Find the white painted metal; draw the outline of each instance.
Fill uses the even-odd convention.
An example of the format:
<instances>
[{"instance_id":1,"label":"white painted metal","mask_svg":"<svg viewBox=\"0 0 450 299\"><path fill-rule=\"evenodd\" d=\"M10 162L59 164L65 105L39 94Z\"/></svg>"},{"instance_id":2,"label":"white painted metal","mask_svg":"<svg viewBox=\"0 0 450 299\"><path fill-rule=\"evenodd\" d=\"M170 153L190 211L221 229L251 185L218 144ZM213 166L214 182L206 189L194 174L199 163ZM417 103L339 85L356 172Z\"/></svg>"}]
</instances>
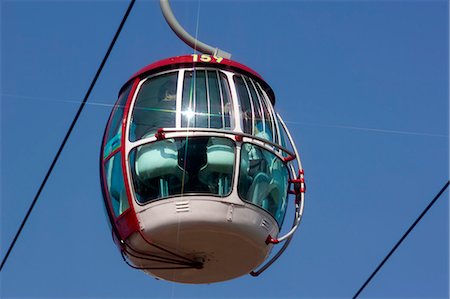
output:
<instances>
[{"instance_id":1,"label":"white painted metal","mask_svg":"<svg viewBox=\"0 0 450 299\"><path fill-rule=\"evenodd\" d=\"M186 196L160 200L144 206L137 206L137 213L143 228L142 233L144 237L158 245L192 260L204 262L202 269L150 270L143 270L149 274L160 279L185 283L209 283L229 280L249 273L263 262L269 255L272 245L267 245L265 241L268 235L276 236L278 232L278 226L274 219L266 212L250 204L245 204L238 198L231 198L237 195L232 195L227 198ZM148 244L140 234L134 234L127 241L133 248L141 248L141 251L160 255L164 253ZM168 266L163 263L127 256L138 267L146 268Z\"/></svg>"}]
</instances>

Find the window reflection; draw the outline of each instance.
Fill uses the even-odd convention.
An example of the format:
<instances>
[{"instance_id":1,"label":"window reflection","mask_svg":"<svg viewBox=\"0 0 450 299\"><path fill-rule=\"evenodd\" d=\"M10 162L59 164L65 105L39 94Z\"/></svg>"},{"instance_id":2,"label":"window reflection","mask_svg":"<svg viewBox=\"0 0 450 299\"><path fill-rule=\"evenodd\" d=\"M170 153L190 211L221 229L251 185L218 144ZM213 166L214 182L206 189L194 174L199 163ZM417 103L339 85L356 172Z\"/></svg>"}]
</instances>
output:
<instances>
[{"instance_id":1,"label":"window reflection","mask_svg":"<svg viewBox=\"0 0 450 299\"><path fill-rule=\"evenodd\" d=\"M176 100L177 80L178 72L173 72L150 78L143 83L140 89L133 109L132 120L130 131L130 140L135 141L148 136L155 134L159 128L171 128L175 127L176 113Z\"/></svg>"},{"instance_id":2,"label":"window reflection","mask_svg":"<svg viewBox=\"0 0 450 299\"><path fill-rule=\"evenodd\" d=\"M253 124L254 116L252 103L250 100L249 94L247 88L243 79L241 76L234 76L234 80L238 97L239 97L239 101L241 109L240 113L241 113L242 124L243 128L243 132L249 134L253 134Z\"/></svg>"},{"instance_id":3,"label":"window reflection","mask_svg":"<svg viewBox=\"0 0 450 299\"><path fill-rule=\"evenodd\" d=\"M125 105L129 94L133 84L129 84L127 88L121 93L113 111L111 115L109 125L107 131L106 143L104 148L103 157L106 158L115 150L119 148L121 144L122 123Z\"/></svg>"},{"instance_id":4,"label":"window reflection","mask_svg":"<svg viewBox=\"0 0 450 299\"><path fill-rule=\"evenodd\" d=\"M121 153L119 152L114 155L105 163L104 168L106 179L108 193L111 206L116 217L123 213L129 207L128 198L126 192L122 170L122 164Z\"/></svg>"},{"instance_id":5,"label":"window reflection","mask_svg":"<svg viewBox=\"0 0 450 299\"><path fill-rule=\"evenodd\" d=\"M235 145L231 139L217 137L192 137L188 138L173 138L155 142L138 147L131 152L130 159L133 181L137 200L141 203L176 195L193 193L194 194L211 194L219 196L228 196L231 190L235 156Z\"/></svg>"},{"instance_id":6,"label":"window reflection","mask_svg":"<svg viewBox=\"0 0 450 299\"><path fill-rule=\"evenodd\" d=\"M246 76L235 74L234 79L240 107L240 116L242 123L242 128L243 132L273 142L278 142L276 125L274 121L274 113L272 105L266 95L262 90L259 84L252 79Z\"/></svg>"},{"instance_id":7,"label":"window reflection","mask_svg":"<svg viewBox=\"0 0 450 299\"><path fill-rule=\"evenodd\" d=\"M241 199L256 205L268 211L277 221L281 225L284 219L287 205L287 196L289 175L288 170L283 161L267 150L252 144L244 143L241 149L240 170L238 186L238 192Z\"/></svg>"},{"instance_id":8,"label":"window reflection","mask_svg":"<svg viewBox=\"0 0 450 299\"><path fill-rule=\"evenodd\" d=\"M181 109L182 109L181 127L211 128L224 129L232 129L231 119L232 109L230 92L228 82L226 76L222 73L216 70L197 69L193 71L186 71L184 74L183 88Z\"/></svg>"}]
</instances>

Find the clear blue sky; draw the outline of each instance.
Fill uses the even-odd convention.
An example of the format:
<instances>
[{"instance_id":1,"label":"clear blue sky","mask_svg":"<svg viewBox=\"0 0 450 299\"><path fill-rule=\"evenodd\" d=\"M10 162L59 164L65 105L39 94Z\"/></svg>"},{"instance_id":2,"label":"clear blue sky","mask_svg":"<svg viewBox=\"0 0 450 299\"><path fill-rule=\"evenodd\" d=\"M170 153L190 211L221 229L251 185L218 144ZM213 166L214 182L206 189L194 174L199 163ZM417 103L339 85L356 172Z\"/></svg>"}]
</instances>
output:
<instances>
[{"instance_id":1,"label":"clear blue sky","mask_svg":"<svg viewBox=\"0 0 450 299\"><path fill-rule=\"evenodd\" d=\"M299 146L305 168L308 188L303 223L291 245L279 261L259 278L247 276L223 283L207 285L185 285L159 281L125 265L112 241L104 211L99 182L99 150L104 127L120 87L138 69L161 58L192 53L170 30L163 19L158 2L138 0L79 121L37 205L1 274L0 298L54 297L125 298L272 298L351 297L449 177L449 3L443 0L417 1L172 1L174 13L189 32L195 33L198 19L198 35L201 40L232 53L232 58L258 71L273 88L277 96L277 108L288 124ZM30 1L1 1L1 257L5 253L101 61L127 6L127 1ZM449 298L449 195L447 191L363 292L362 297L391 298L404 297Z\"/></svg>"}]
</instances>

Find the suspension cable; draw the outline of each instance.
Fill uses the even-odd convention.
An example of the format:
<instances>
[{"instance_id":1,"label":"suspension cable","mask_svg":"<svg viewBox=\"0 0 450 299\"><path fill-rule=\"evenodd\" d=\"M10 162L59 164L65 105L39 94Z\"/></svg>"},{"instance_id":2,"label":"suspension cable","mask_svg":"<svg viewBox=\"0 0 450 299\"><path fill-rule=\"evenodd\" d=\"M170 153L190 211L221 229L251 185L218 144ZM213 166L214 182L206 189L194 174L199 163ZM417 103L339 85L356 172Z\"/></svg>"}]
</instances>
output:
<instances>
[{"instance_id":1,"label":"suspension cable","mask_svg":"<svg viewBox=\"0 0 450 299\"><path fill-rule=\"evenodd\" d=\"M52 172L65 145L69 138L71 133L74 128L77 121L92 91L109 56L127 19L134 5L135 0L131 0L128 7L116 32L102 61L94 77L74 118L48 170L23 220L5 256L2 261L0 268L1 272L14 246L26 223L46 183Z\"/></svg>"},{"instance_id":2,"label":"suspension cable","mask_svg":"<svg viewBox=\"0 0 450 299\"><path fill-rule=\"evenodd\" d=\"M443 187L438 193L431 201L428 205L414 222L401 238L382 261L370 276L352 298L354 299L358 297L359 295L381 268L403 241L414 228L423 217L434 204L441 195L442 195L449 185L450 181L447 181Z\"/></svg>"}]
</instances>

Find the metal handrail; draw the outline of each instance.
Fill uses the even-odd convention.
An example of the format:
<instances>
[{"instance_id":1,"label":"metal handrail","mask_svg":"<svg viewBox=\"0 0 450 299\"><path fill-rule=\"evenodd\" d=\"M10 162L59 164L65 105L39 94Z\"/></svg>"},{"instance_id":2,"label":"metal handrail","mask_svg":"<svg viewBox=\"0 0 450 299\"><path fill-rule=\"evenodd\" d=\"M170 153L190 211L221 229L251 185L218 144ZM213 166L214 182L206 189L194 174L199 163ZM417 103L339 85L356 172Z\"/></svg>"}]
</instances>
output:
<instances>
[{"instance_id":1,"label":"metal handrail","mask_svg":"<svg viewBox=\"0 0 450 299\"><path fill-rule=\"evenodd\" d=\"M277 244L281 242L284 242L283 246L280 249L272 258L256 271L253 271L249 274L253 276L258 276L262 273L274 263L281 255L286 249L290 243L295 232L298 228L300 224L302 218L304 206L304 194L305 188L304 177L304 173L299 155L297 149L290 133L280 115L277 112L277 116L286 133L289 140L293 148L298 165L299 168L297 180L300 182L299 190L296 190L295 211L293 224L289 232L283 236L277 239L268 238L269 243ZM295 171L293 171L293 172L295 176Z\"/></svg>"}]
</instances>

